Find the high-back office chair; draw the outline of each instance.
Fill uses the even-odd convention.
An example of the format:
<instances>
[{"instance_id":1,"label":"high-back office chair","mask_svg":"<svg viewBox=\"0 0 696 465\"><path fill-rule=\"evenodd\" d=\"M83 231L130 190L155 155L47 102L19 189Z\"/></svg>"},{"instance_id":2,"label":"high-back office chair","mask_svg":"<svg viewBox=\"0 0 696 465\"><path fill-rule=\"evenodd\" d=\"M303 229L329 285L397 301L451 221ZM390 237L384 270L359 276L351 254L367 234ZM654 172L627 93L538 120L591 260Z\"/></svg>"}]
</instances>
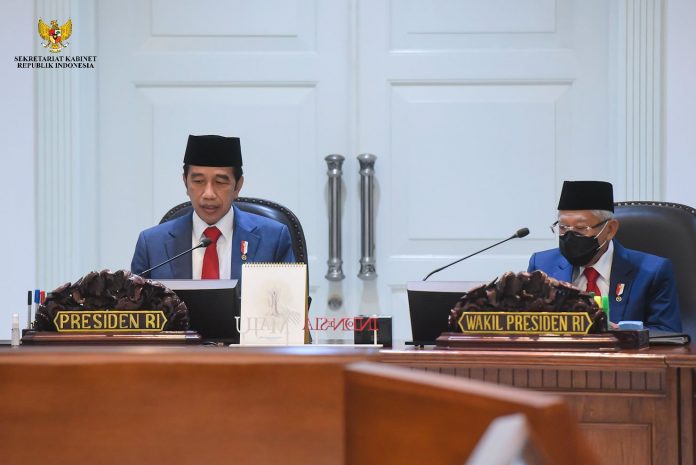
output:
<instances>
[{"instance_id":1,"label":"high-back office chair","mask_svg":"<svg viewBox=\"0 0 696 465\"><path fill-rule=\"evenodd\" d=\"M307 276L307 309L311 306L312 298L309 294L309 276L306 241L303 230L299 220L293 212L287 208L274 202L257 198L238 197L233 203L241 210L276 220L288 227L291 238L291 243L296 261L306 264ZM190 201L188 201L172 207L160 220L160 224L173 219L190 213L193 207ZM305 331L305 343L311 343L312 339L308 331Z\"/></svg>"},{"instance_id":2,"label":"high-back office chair","mask_svg":"<svg viewBox=\"0 0 696 465\"><path fill-rule=\"evenodd\" d=\"M615 203L615 216L621 223L616 237L619 242L626 247L668 258L672 261L676 278L681 309L683 331L696 338L696 210L688 206L674 203L647 201L629 201Z\"/></svg>"},{"instance_id":3,"label":"high-back office chair","mask_svg":"<svg viewBox=\"0 0 696 465\"><path fill-rule=\"evenodd\" d=\"M254 198L238 197L233 203L241 210L259 215L276 220L288 227L290 233L293 251L297 262L307 263L307 251L305 238L301 224L295 214L287 208L277 203L262 199ZM192 210L191 201L180 204L170 209L161 219L160 224L173 219L190 213Z\"/></svg>"}]
</instances>

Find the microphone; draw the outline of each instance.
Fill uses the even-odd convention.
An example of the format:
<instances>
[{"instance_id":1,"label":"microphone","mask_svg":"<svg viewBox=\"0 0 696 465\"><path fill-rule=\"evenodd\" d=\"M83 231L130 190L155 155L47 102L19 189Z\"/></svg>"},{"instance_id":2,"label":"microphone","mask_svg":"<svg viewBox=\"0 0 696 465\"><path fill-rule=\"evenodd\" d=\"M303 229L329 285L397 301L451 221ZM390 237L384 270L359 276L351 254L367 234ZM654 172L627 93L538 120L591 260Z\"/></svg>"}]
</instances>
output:
<instances>
[{"instance_id":1,"label":"microphone","mask_svg":"<svg viewBox=\"0 0 696 465\"><path fill-rule=\"evenodd\" d=\"M490 246L480 250L471 254L430 272L422 281L426 281L430 276L447 268L462 261L478 254L503 243L515 238L523 238L529 234L529 228L522 228L517 230L513 235L505 239Z\"/></svg>"},{"instance_id":2,"label":"microphone","mask_svg":"<svg viewBox=\"0 0 696 465\"><path fill-rule=\"evenodd\" d=\"M192 252L193 250L206 247L212 243L212 240L207 237L203 237L197 245L173 257L168 259L163 262L140 273L137 274L144 277L144 275L172 261L182 256Z\"/></svg>"}]
</instances>

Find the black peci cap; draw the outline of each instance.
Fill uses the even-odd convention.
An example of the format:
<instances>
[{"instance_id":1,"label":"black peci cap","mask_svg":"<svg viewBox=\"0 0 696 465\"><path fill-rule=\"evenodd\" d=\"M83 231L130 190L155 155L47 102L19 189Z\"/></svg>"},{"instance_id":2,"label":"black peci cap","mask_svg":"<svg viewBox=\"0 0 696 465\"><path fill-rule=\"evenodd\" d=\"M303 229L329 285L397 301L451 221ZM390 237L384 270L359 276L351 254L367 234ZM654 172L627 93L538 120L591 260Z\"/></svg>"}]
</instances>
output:
<instances>
[{"instance_id":1,"label":"black peci cap","mask_svg":"<svg viewBox=\"0 0 696 465\"><path fill-rule=\"evenodd\" d=\"M189 165L223 167L242 167L242 160L240 144L240 139L236 137L225 137L217 135L189 135L184 159L183 163Z\"/></svg>"},{"instance_id":2,"label":"black peci cap","mask_svg":"<svg viewBox=\"0 0 696 465\"><path fill-rule=\"evenodd\" d=\"M611 183L603 181L564 181L558 206L558 210L604 210L614 212L613 188Z\"/></svg>"}]
</instances>

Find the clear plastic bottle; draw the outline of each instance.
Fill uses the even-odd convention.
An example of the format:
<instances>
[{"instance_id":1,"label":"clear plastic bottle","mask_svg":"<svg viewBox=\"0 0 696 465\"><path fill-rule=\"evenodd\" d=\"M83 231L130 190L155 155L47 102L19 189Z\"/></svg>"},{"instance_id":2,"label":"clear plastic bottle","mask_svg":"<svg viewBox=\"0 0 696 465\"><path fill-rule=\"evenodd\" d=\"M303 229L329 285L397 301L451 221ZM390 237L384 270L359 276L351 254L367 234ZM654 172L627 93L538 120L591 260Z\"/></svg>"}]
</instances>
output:
<instances>
[{"instance_id":1,"label":"clear plastic bottle","mask_svg":"<svg viewBox=\"0 0 696 465\"><path fill-rule=\"evenodd\" d=\"M12 316L11 339L11 346L16 347L20 345L20 335L19 320L19 316L16 312Z\"/></svg>"}]
</instances>

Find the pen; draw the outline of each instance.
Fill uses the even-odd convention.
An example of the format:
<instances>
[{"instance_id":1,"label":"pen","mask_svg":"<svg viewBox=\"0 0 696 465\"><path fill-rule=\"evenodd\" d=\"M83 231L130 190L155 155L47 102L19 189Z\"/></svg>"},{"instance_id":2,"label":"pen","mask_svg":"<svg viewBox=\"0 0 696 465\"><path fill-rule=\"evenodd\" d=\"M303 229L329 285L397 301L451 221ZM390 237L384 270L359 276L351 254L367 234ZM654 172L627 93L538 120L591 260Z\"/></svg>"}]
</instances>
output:
<instances>
[{"instance_id":1,"label":"pen","mask_svg":"<svg viewBox=\"0 0 696 465\"><path fill-rule=\"evenodd\" d=\"M28 305L27 320L27 329L30 329L31 327L32 304L32 292L30 289L28 292L27 305Z\"/></svg>"},{"instance_id":2,"label":"pen","mask_svg":"<svg viewBox=\"0 0 696 465\"><path fill-rule=\"evenodd\" d=\"M38 289L37 288L34 292L34 314L36 314L38 310L38 306L40 302L40 295L41 291Z\"/></svg>"}]
</instances>

